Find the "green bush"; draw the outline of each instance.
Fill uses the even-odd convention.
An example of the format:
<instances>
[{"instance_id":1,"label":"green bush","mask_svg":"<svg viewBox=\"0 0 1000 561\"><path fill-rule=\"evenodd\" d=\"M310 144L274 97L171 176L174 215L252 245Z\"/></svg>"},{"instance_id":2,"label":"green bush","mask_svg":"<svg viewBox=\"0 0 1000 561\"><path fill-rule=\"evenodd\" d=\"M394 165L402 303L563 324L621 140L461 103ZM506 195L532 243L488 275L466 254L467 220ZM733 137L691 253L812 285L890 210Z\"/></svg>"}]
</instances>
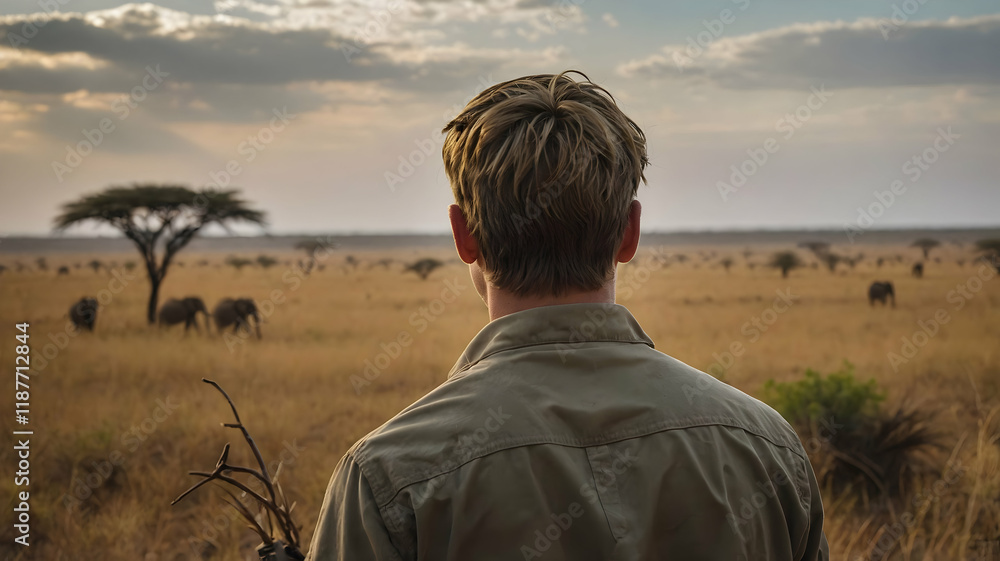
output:
<instances>
[{"instance_id":1,"label":"green bush","mask_svg":"<svg viewBox=\"0 0 1000 561\"><path fill-rule=\"evenodd\" d=\"M851 430L866 424L866 420L878 415L879 405L886 397L878 388L874 379L863 382L856 380L853 365L845 360L841 369L824 377L814 370L807 369L803 379L795 382L779 383L769 380L765 383L765 398L784 418L796 427L807 427L818 422L835 422Z\"/></svg>"},{"instance_id":2,"label":"green bush","mask_svg":"<svg viewBox=\"0 0 1000 561\"><path fill-rule=\"evenodd\" d=\"M898 499L902 497L902 489L909 487L905 482L930 470L928 453L939 446L939 436L933 429L934 411L901 406L889 414L879 407L886 397L872 378L864 383L856 379L853 365L846 361L839 370L824 376L813 370L807 370L802 380L780 384L768 379L764 388L764 397L798 432L821 481L832 483L835 490L842 491L860 484L870 496Z\"/></svg>"}]
</instances>

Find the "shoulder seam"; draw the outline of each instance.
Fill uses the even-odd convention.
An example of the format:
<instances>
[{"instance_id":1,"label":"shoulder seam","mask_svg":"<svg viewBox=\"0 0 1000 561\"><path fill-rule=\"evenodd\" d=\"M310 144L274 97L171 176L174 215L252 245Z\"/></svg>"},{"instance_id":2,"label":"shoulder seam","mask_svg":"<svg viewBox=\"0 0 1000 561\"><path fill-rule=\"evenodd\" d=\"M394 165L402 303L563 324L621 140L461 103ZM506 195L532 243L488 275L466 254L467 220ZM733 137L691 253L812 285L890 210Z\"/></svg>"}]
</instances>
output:
<instances>
[{"instance_id":1,"label":"shoulder seam","mask_svg":"<svg viewBox=\"0 0 1000 561\"><path fill-rule=\"evenodd\" d=\"M585 448L609 444L648 436L662 432L714 426L719 426L741 430L765 441L772 445L789 450L802 460L809 461L792 442L782 443L758 430L753 429L735 419L728 417L710 417L703 420L673 425L673 422L660 422L640 431L628 431L607 435L600 435L586 439L561 439L548 436L533 436L499 441L471 456L443 465L440 469L404 480L400 485L396 486L389 481L388 491L392 492L383 501L378 495L385 495L386 488L379 482L378 490L373 487L377 504L380 509L389 504L404 489L412 485L450 473L477 459L506 450L528 446L548 444L578 448ZM365 459L359 457L355 453L355 458L370 484L376 483L368 475L362 463Z\"/></svg>"}]
</instances>

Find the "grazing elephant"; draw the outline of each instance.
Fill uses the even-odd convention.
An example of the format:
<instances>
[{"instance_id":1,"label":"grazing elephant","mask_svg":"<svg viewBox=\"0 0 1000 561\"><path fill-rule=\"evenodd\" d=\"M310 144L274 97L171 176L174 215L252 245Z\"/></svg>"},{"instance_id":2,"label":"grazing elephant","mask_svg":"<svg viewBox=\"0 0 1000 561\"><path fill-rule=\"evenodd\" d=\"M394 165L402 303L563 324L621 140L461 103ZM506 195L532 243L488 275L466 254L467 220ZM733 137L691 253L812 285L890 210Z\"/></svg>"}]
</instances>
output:
<instances>
[{"instance_id":1,"label":"grazing elephant","mask_svg":"<svg viewBox=\"0 0 1000 561\"><path fill-rule=\"evenodd\" d=\"M98 303L96 299L83 297L70 308L69 315L72 322L77 329L81 328L85 328L90 331L93 331L96 320L98 308Z\"/></svg>"},{"instance_id":2,"label":"grazing elephant","mask_svg":"<svg viewBox=\"0 0 1000 561\"><path fill-rule=\"evenodd\" d=\"M924 271L924 265L921 261L913 265L912 270L912 275L917 278L922 278Z\"/></svg>"},{"instance_id":3,"label":"grazing elephant","mask_svg":"<svg viewBox=\"0 0 1000 561\"><path fill-rule=\"evenodd\" d=\"M236 299L226 298L219 302L213 310L213 315L217 329L220 333L229 326L233 325L233 334L237 333L243 327L249 332L250 328L249 317L254 319L257 338L261 339L260 326L260 319L256 305L252 299L244 298Z\"/></svg>"},{"instance_id":4,"label":"grazing elephant","mask_svg":"<svg viewBox=\"0 0 1000 561\"><path fill-rule=\"evenodd\" d=\"M197 332L200 330L197 320L197 315L200 311L205 317L206 330L209 331L210 327L208 313L204 303L201 298L195 297L187 297L181 300L175 299L170 299L162 305L159 311L158 318L160 326L171 326L183 322L185 325L185 333L193 325Z\"/></svg>"},{"instance_id":5,"label":"grazing elephant","mask_svg":"<svg viewBox=\"0 0 1000 561\"><path fill-rule=\"evenodd\" d=\"M876 301L880 302L884 306L887 302L887 298L891 303L892 307L895 307L895 301L894 288L892 283L888 281L881 282L877 281L871 284L868 291L868 298L871 306L873 306Z\"/></svg>"}]
</instances>

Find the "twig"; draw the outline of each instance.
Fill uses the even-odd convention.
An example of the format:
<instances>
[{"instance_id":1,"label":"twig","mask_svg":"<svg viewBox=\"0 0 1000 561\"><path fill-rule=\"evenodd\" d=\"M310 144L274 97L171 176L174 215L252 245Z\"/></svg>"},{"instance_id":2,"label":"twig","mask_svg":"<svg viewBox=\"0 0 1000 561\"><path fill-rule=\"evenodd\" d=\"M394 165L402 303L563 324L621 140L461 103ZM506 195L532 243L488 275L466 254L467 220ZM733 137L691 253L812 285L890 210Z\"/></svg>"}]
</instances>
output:
<instances>
[{"instance_id":1,"label":"twig","mask_svg":"<svg viewBox=\"0 0 1000 561\"><path fill-rule=\"evenodd\" d=\"M237 409L231 398L216 382L206 379L201 380L215 387L224 397L231 407L236 423L223 423L223 427L239 429L253 452L260 471L247 467L227 464L231 444L226 444L212 472L194 471L189 473L203 478L185 491L170 504L173 505L207 483L212 481L227 484L240 490L258 504L261 512L266 518L269 531L266 531L247 506L227 488L221 487L235 502L228 501L246 521L251 530L258 534L267 547L278 542L274 537L275 524L287 543L283 545L286 553L302 558L299 548L299 534L290 514L292 507L288 506L287 499L276 480L281 470L279 465L274 478L271 477L259 449L240 419ZM262 483L266 489L266 496L253 490L246 484L229 475L233 473L245 473Z\"/></svg>"}]
</instances>

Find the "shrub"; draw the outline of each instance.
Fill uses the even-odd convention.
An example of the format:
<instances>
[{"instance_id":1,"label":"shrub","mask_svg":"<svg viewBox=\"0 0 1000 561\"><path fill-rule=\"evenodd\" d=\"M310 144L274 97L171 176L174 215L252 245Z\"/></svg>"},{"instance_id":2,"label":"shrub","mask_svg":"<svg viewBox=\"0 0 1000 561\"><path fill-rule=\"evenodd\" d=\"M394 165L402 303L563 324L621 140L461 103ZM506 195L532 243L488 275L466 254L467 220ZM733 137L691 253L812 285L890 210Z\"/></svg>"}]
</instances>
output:
<instances>
[{"instance_id":1,"label":"shrub","mask_svg":"<svg viewBox=\"0 0 1000 561\"><path fill-rule=\"evenodd\" d=\"M939 447L939 436L931 427L934 415L932 411L901 407L888 414L879 408L886 397L872 378L863 383L855 378L853 365L845 361L841 369L824 377L813 370L807 370L802 380L786 383L765 382L764 398L794 426L802 439L820 481L841 493L850 487L860 486L868 495L885 499L902 499L912 480L933 470L928 452Z\"/></svg>"},{"instance_id":2,"label":"shrub","mask_svg":"<svg viewBox=\"0 0 1000 561\"><path fill-rule=\"evenodd\" d=\"M765 399L792 424L801 430L821 422L834 422L838 425L854 428L864 425L866 421L877 414L879 405L886 396L878 390L874 378L862 383L856 380L853 365L845 361L841 369L824 377L814 370L807 369L803 380L786 383L776 383L769 379L765 385Z\"/></svg>"}]
</instances>

